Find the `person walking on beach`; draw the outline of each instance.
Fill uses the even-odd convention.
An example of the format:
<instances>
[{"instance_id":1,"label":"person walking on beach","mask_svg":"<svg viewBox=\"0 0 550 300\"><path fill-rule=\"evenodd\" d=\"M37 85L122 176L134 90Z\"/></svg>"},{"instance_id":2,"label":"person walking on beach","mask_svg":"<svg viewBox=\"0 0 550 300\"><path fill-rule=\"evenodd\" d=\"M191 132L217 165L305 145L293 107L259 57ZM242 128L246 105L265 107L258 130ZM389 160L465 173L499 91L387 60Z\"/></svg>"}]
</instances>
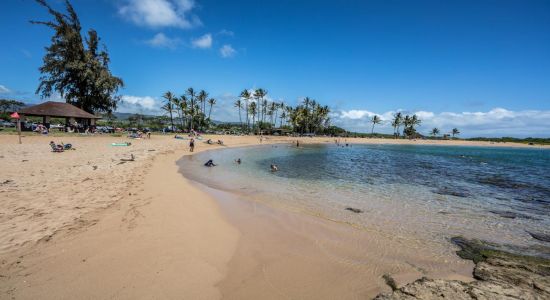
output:
<instances>
[{"instance_id":1,"label":"person walking on beach","mask_svg":"<svg viewBox=\"0 0 550 300\"><path fill-rule=\"evenodd\" d=\"M195 143L193 138L191 138L189 144L190 152L194 152L194 149Z\"/></svg>"}]
</instances>

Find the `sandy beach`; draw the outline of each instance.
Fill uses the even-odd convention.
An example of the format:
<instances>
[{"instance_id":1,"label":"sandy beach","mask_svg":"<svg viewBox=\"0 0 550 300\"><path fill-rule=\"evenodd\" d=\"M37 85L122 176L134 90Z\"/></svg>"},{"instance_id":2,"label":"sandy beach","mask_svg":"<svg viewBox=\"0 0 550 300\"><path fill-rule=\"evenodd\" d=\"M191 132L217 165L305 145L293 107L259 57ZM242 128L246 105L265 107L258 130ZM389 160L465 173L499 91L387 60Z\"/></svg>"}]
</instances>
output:
<instances>
[{"instance_id":1,"label":"sandy beach","mask_svg":"<svg viewBox=\"0 0 550 300\"><path fill-rule=\"evenodd\" d=\"M186 141L167 136L154 135L151 139L133 140L129 147L113 147L110 143L130 141L125 138L105 136L79 136L51 137L27 135L20 146L15 135L0 135L0 299L75 299L79 298L122 299L221 299L297 299L370 298L383 291L390 291L378 274L393 273L400 286L426 275L439 278L471 280L472 263L456 257L452 260L441 258L422 262L441 272L426 272L413 261L419 257L413 252L378 249L377 239L343 225L240 200L234 196L200 186L179 174L176 162L184 155L189 155ZM535 147L521 144L491 144L486 142L365 139L346 139L350 143L444 144L478 146ZM213 136L213 140L222 139L228 148L260 144L257 137ZM73 144L76 150L53 154L47 144L51 140ZM333 138L301 138L301 143L333 143ZM262 143L291 143L297 138L270 137ZM222 147L198 142L195 153ZM386 251L385 261L368 253ZM126 161L132 154L135 161ZM397 241L392 247L399 248ZM403 267L386 268L391 265Z\"/></svg>"}]
</instances>

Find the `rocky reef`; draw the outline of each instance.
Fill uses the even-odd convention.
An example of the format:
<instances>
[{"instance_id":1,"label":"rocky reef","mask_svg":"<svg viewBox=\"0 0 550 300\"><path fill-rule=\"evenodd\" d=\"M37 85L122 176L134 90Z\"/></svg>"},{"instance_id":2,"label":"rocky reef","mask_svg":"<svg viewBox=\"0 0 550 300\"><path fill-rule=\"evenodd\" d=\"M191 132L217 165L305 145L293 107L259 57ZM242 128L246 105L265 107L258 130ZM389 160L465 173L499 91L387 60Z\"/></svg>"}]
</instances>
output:
<instances>
[{"instance_id":1,"label":"rocky reef","mask_svg":"<svg viewBox=\"0 0 550 300\"><path fill-rule=\"evenodd\" d=\"M378 300L417 299L530 299L550 299L550 260L547 256L550 252L549 248L539 249L543 256L527 256L520 253L530 253L519 248L504 250L498 245L476 240L471 240L460 237L455 237L450 240L461 248L457 253L461 258L473 260L476 265L473 272L474 282L465 282L454 280L448 280L421 278L400 288L391 285L393 292L379 295L374 298ZM384 278L388 283L388 274Z\"/></svg>"}]
</instances>

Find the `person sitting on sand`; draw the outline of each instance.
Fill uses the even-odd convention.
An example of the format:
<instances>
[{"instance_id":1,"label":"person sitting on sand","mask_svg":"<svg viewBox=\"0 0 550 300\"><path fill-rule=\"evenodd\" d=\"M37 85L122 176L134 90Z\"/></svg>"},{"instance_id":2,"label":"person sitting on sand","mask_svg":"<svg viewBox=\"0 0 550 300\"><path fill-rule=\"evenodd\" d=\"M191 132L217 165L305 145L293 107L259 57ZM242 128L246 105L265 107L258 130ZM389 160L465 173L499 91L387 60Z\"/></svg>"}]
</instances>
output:
<instances>
[{"instance_id":1,"label":"person sitting on sand","mask_svg":"<svg viewBox=\"0 0 550 300\"><path fill-rule=\"evenodd\" d=\"M271 164L270 168L272 172L274 172L278 171L278 166L274 164Z\"/></svg>"},{"instance_id":2,"label":"person sitting on sand","mask_svg":"<svg viewBox=\"0 0 550 300\"><path fill-rule=\"evenodd\" d=\"M206 143L211 145L212 144L213 144L212 140L210 139L208 139Z\"/></svg>"},{"instance_id":3,"label":"person sitting on sand","mask_svg":"<svg viewBox=\"0 0 550 300\"><path fill-rule=\"evenodd\" d=\"M218 140L217 143L217 144L222 145L223 145L223 141L222 140Z\"/></svg>"},{"instance_id":4,"label":"person sitting on sand","mask_svg":"<svg viewBox=\"0 0 550 300\"><path fill-rule=\"evenodd\" d=\"M64 150L64 149L63 145L56 145L52 140L49 144L51 147L53 152L63 152Z\"/></svg>"},{"instance_id":5,"label":"person sitting on sand","mask_svg":"<svg viewBox=\"0 0 550 300\"><path fill-rule=\"evenodd\" d=\"M204 166L208 167L212 167L217 165L215 164L214 164L212 159L208 160L204 165Z\"/></svg>"}]
</instances>

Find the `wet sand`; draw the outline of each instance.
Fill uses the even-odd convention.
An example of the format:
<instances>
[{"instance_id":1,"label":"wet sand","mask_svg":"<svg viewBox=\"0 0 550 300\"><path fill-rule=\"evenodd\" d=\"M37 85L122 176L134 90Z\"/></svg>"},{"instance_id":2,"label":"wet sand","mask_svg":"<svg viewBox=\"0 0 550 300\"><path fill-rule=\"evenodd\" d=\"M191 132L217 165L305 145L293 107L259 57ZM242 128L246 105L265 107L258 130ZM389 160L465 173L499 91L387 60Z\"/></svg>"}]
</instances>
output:
<instances>
[{"instance_id":1,"label":"wet sand","mask_svg":"<svg viewBox=\"0 0 550 300\"><path fill-rule=\"evenodd\" d=\"M404 240L375 231L370 231L312 216L271 207L263 203L242 199L237 195L213 189L199 183L194 183L198 187L216 198L227 220L238 229L241 235L236 251L229 263L227 276L218 284L224 299L370 299L382 292L391 291L381 276L389 273L399 285L411 282L423 276L470 281L473 263L458 258L451 250L446 257L432 257L423 253L421 245L407 244Z\"/></svg>"},{"instance_id":2,"label":"wet sand","mask_svg":"<svg viewBox=\"0 0 550 300\"><path fill-rule=\"evenodd\" d=\"M174 140L171 136L155 136L150 140L136 140L131 147L111 147L109 143L127 140L114 137L62 137L65 143L71 142L78 150L52 154L47 143L53 138L29 135L23 138L23 145L18 145L16 135L0 135L0 198L0 233L0 298L14 299L137 298L280 298L349 298L370 296L385 288L378 274L386 272L394 274L399 282L407 282L422 276L422 269L417 266L384 268L382 262L402 261L405 256L394 256L391 249L381 248L363 232L327 221L282 211L227 196L217 196L198 188L179 174L176 162L182 155L188 154L185 141ZM469 143L454 141L400 141L368 139L347 140L351 142L384 143L418 143L488 145L482 142ZM219 136L229 147L258 145L257 137L238 137ZM472 266L464 263L435 276L464 278ZM293 142L296 138L270 138L263 143ZM300 142L334 142L331 138L306 138ZM199 142L196 151L220 148ZM368 256L375 251L388 252L383 258ZM137 158L134 162L120 163L132 154Z\"/></svg>"}]
</instances>

